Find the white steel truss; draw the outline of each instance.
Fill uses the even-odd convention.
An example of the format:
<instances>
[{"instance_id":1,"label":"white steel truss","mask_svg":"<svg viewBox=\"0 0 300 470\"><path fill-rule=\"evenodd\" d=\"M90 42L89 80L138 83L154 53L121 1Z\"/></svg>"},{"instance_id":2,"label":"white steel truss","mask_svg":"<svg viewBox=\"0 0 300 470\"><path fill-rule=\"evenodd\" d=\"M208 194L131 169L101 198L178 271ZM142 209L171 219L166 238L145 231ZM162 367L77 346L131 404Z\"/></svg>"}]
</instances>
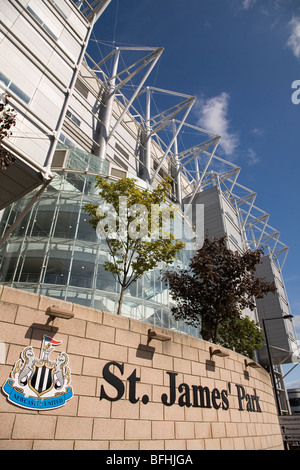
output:
<instances>
[{"instance_id":1,"label":"white steel truss","mask_svg":"<svg viewBox=\"0 0 300 470\"><path fill-rule=\"evenodd\" d=\"M146 133L145 150L145 157L146 177L151 185L155 181L160 170L170 151L180 130L188 115L194 103L196 98L192 96L154 87L147 87L140 95L146 91L146 112L145 129ZM158 165L152 177L151 176L151 171L150 167L151 161L151 140L154 136L158 136L159 132L167 128L171 123L175 117L178 115L185 110L184 114L179 122L179 127L174 131L171 139L167 145L163 155L159 161ZM177 98L183 98L185 99L151 117L151 95L156 92L163 95L168 95Z\"/></svg>"},{"instance_id":2,"label":"white steel truss","mask_svg":"<svg viewBox=\"0 0 300 470\"><path fill-rule=\"evenodd\" d=\"M289 248L279 241L279 232L268 224L270 215L254 205L257 194L252 190L242 185L237 181L241 170L239 166L216 155L216 150L222 137L186 122L188 116L195 102L195 97L181 93L162 89L150 86L143 86L164 50L162 48L120 47L113 50L103 59L97 63L90 57L86 56L88 61L92 62L93 73L100 74L108 91L106 100L104 104L106 109L105 114L102 118L102 132L100 137L99 152L104 158L107 143L128 112L133 112L132 116L139 121L145 135L144 143L145 157L144 166L146 170L145 179L153 186L166 159L174 170L172 175L175 183L177 203L182 204L182 192L191 205L197 193L217 184L222 193L236 209L244 243L244 247L253 249L262 248L267 250L281 270ZM157 93L159 95L167 95L179 101L169 106L162 111L151 114L152 108L151 104L152 96ZM144 51L149 53L145 56L118 72L119 59L121 51L139 52ZM163 154L151 176L151 139L155 139L163 150ZM113 101L117 95L123 102L124 109L114 126L110 129L110 124ZM191 130L198 137L198 143L179 151L179 140L185 136L186 130ZM127 98L119 91L128 83L138 76L143 69L147 70L135 87L131 97ZM146 94L146 103L144 113L137 112L133 105L134 101L139 99ZM108 77L104 72L102 66L109 59L114 59L112 75ZM161 131L171 131L167 140L160 137Z\"/></svg>"},{"instance_id":3,"label":"white steel truss","mask_svg":"<svg viewBox=\"0 0 300 470\"><path fill-rule=\"evenodd\" d=\"M101 61L98 63L93 62L93 67L92 69L94 73L101 73L102 76L105 76L101 67L109 58L114 58L112 74L110 78L106 77L106 81L105 85L107 89L107 93L103 103L105 110L104 115L102 116L98 156L105 159L107 143L114 134L128 112L141 89L163 52L164 48L138 47L117 47ZM145 68L146 70L129 99L123 98L125 105L115 124L111 127L111 121L113 105L116 96L120 89L142 72ZM150 53L118 72L120 55L121 51L141 52L145 51Z\"/></svg>"},{"instance_id":4,"label":"white steel truss","mask_svg":"<svg viewBox=\"0 0 300 470\"><path fill-rule=\"evenodd\" d=\"M254 191L242 185L237 181L241 168L233 163L218 157L215 153L216 148L220 140L220 136L215 136L207 131L185 123L184 125L199 131L199 135L210 134L211 138L204 141L200 144L178 153L178 149L173 156L174 160L177 161L177 170L181 175L182 189L187 189L191 192L188 198L190 205L197 193L213 186L218 186L223 195L228 199L235 208L238 214L239 222L244 242L244 248L257 249L262 248L267 251L280 270L282 269L288 252L288 247L279 240L280 234L278 231L268 224L270 216L267 212L254 205L257 195Z\"/></svg>"},{"instance_id":5,"label":"white steel truss","mask_svg":"<svg viewBox=\"0 0 300 470\"><path fill-rule=\"evenodd\" d=\"M111 0L72 0L80 11L85 16L88 21L96 21L101 15L105 10L109 4L110 4Z\"/></svg>"}]
</instances>

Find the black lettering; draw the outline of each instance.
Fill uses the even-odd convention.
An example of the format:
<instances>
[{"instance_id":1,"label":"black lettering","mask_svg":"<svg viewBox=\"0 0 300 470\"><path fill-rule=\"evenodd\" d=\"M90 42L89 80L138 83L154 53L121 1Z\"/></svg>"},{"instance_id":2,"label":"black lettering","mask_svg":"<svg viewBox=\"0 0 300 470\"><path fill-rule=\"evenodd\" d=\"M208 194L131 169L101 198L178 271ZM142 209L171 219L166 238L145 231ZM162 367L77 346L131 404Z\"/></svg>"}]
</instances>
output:
<instances>
[{"instance_id":1,"label":"black lettering","mask_svg":"<svg viewBox=\"0 0 300 470\"><path fill-rule=\"evenodd\" d=\"M178 403L180 407L185 406L189 407L191 406L190 395L190 391L189 386L185 383L183 383L179 385L178 389L180 393L184 390L186 391L179 397Z\"/></svg>"},{"instance_id":2,"label":"black lettering","mask_svg":"<svg viewBox=\"0 0 300 470\"><path fill-rule=\"evenodd\" d=\"M216 400L219 400L221 396L220 392L216 387L212 392L212 400L213 406L215 409L219 409L221 405L219 402L218 404Z\"/></svg>"},{"instance_id":3,"label":"black lettering","mask_svg":"<svg viewBox=\"0 0 300 470\"><path fill-rule=\"evenodd\" d=\"M136 382L140 381L140 378L136 376L136 368L132 373L127 379L129 382L129 401L134 404L138 402L140 398L136 398Z\"/></svg>"},{"instance_id":4,"label":"black lettering","mask_svg":"<svg viewBox=\"0 0 300 470\"><path fill-rule=\"evenodd\" d=\"M111 397L106 393L103 385L101 385L100 396L100 400L105 399L112 402L121 399L124 393L125 388L123 382L110 371L110 366L116 366L120 371L122 375L124 371L124 365L122 362L121 364L113 361L108 363L103 367L103 378L111 385L116 389L117 393L116 397Z\"/></svg>"},{"instance_id":5,"label":"black lettering","mask_svg":"<svg viewBox=\"0 0 300 470\"><path fill-rule=\"evenodd\" d=\"M245 390L243 386L239 385L236 384L236 386L238 394L239 410L242 411L243 411L244 408L243 407L242 402L245 398Z\"/></svg>"},{"instance_id":6,"label":"black lettering","mask_svg":"<svg viewBox=\"0 0 300 470\"><path fill-rule=\"evenodd\" d=\"M252 395L252 397L253 407L254 411L261 413L262 412L259 402L259 398L256 393L256 389L254 389L254 395ZM256 406L256 411L255 408L255 404Z\"/></svg>"},{"instance_id":7,"label":"black lettering","mask_svg":"<svg viewBox=\"0 0 300 470\"><path fill-rule=\"evenodd\" d=\"M211 408L210 397L210 392L208 387L205 387L193 385L192 387L193 391L193 407ZM204 395L204 391L205 393L205 398ZM199 403L199 399L200 397L200 401Z\"/></svg>"},{"instance_id":8,"label":"black lettering","mask_svg":"<svg viewBox=\"0 0 300 470\"><path fill-rule=\"evenodd\" d=\"M229 407L228 392L226 390L222 390L221 394L222 400L222 409L226 411L227 409L228 411Z\"/></svg>"},{"instance_id":9,"label":"black lettering","mask_svg":"<svg viewBox=\"0 0 300 470\"><path fill-rule=\"evenodd\" d=\"M170 394L169 401L168 403L168 397L166 393L162 394L161 399L163 404L167 406L171 406L175 403L176 397L176 381L175 377L179 374L171 372L167 372L170 378L169 391Z\"/></svg>"},{"instance_id":10,"label":"black lettering","mask_svg":"<svg viewBox=\"0 0 300 470\"><path fill-rule=\"evenodd\" d=\"M245 397L247 404L246 408L248 412L250 412L254 411L252 407L252 405L251 398L249 394L246 394Z\"/></svg>"}]
</instances>

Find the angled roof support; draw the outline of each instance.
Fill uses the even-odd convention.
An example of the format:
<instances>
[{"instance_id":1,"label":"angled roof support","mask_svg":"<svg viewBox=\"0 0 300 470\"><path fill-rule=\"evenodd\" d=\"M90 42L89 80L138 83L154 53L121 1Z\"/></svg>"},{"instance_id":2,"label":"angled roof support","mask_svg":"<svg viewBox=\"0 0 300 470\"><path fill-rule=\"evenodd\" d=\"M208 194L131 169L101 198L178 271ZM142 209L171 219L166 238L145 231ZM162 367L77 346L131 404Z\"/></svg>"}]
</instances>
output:
<instances>
[{"instance_id":1,"label":"angled roof support","mask_svg":"<svg viewBox=\"0 0 300 470\"><path fill-rule=\"evenodd\" d=\"M174 146L178 133L174 121L174 117L190 105L190 99L194 98L189 95L153 87L148 87L138 95L140 96L146 91L146 116L145 125L146 129L145 150L146 148L145 157L146 179L150 182L151 167L151 137L159 132L169 125L172 120L173 122L173 138L175 135L175 140L173 139ZM175 105L168 109L163 111L155 116L151 117L151 93L155 91L160 92L160 93L174 96L187 98L187 99Z\"/></svg>"},{"instance_id":2,"label":"angled roof support","mask_svg":"<svg viewBox=\"0 0 300 470\"><path fill-rule=\"evenodd\" d=\"M192 96L181 93L158 88L154 87L147 87L146 91L149 94L156 91L162 94L169 95L182 98L186 98L185 100L175 105L168 109L163 111L155 116L149 118L151 122L152 135L157 133L162 130L174 119L177 114L186 108L189 104ZM141 96L145 90L139 95Z\"/></svg>"},{"instance_id":3,"label":"angled roof support","mask_svg":"<svg viewBox=\"0 0 300 470\"><path fill-rule=\"evenodd\" d=\"M219 143L220 138L218 137L216 138L215 139L215 143L213 149L211 153L204 169L201 176L197 182L195 188L187 205L185 209L188 212L189 209L194 199L194 198L198 191L201 185L203 179L207 171L215 152L217 147Z\"/></svg>"},{"instance_id":4,"label":"angled roof support","mask_svg":"<svg viewBox=\"0 0 300 470\"><path fill-rule=\"evenodd\" d=\"M107 144L122 121L146 80L163 52L163 48L120 47L116 49L100 62L100 65L108 59L115 55L112 76L108 81L108 91L105 101L104 99L105 112L103 113L100 133L98 155L103 158L105 158ZM117 92L124 85L140 72L145 66L149 66L136 89L129 100L127 102L112 129L110 129L111 120L114 100ZM118 69L120 53L122 50L139 51L152 51L147 56L139 60L125 69L118 73ZM120 77L125 73L126 76L122 81ZM99 68L99 64L97 64L95 68ZM131 72L129 71L135 67L137 67ZM117 79L121 81L117 84Z\"/></svg>"},{"instance_id":5,"label":"angled roof support","mask_svg":"<svg viewBox=\"0 0 300 470\"><path fill-rule=\"evenodd\" d=\"M275 242L273 248L274 252L278 243L278 241L281 245L282 243L283 242L279 242L279 241L280 232L278 231L276 231L274 235Z\"/></svg>"},{"instance_id":6,"label":"angled roof support","mask_svg":"<svg viewBox=\"0 0 300 470\"><path fill-rule=\"evenodd\" d=\"M188 160L181 163L181 166L185 166L193 160L197 161L196 160L197 157L214 143L216 143L216 141L220 141L218 137L215 137L205 142L185 150L177 155L180 161L181 161L185 158L189 157L191 154L191 156Z\"/></svg>"},{"instance_id":7,"label":"angled roof support","mask_svg":"<svg viewBox=\"0 0 300 470\"><path fill-rule=\"evenodd\" d=\"M174 155L176 168L176 177L177 183L179 186L181 172L186 175L189 180L191 180L191 184L197 185L200 184L206 173L208 167L212 158L212 154L205 152L210 146L219 142L219 137L215 137L211 139L184 151L178 154L177 143L177 139L175 140L176 144L176 150ZM209 158L205 168L200 176L198 161L198 157L201 153L205 153L209 155ZM194 162L195 168L194 170L188 170L187 166L190 162ZM178 199L181 204L181 198L178 198ZM175 130L176 130L176 126L174 121ZM188 161L183 159L188 158Z\"/></svg>"},{"instance_id":8,"label":"angled roof support","mask_svg":"<svg viewBox=\"0 0 300 470\"><path fill-rule=\"evenodd\" d=\"M103 64L110 58L114 55L115 55L118 48L117 48L112 51L98 63L97 63L90 57L89 57L94 64L94 67L90 67L92 68L90 69L96 72L101 72L103 75L103 72L101 68L100 68L102 64Z\"/></svg>"},{"instance_id":9,"label":"angled roof support","mask_svg":"<svg viewBox=\"0 0 300 470\"><path fill-rule=\"evenodd\" d=\"M123 111L114 126L111 130L108 136L108 140L110 139L121 122L138 94L141 88L147 79L163 52L164 48L159 48L153 49L152 47L152 52L143 59L137 62L120 73L115 77L119 77L123 73L127 71L128 75L115 89L115 93L145 67L149 64L149 67L133 94L127 103ZM122 50L151 50L151 48L140 48L135 47L131 48L119 48ZM129 70L136 65L141 63L143 64L139 68L130 74Z\"/></svg>"},{"instance_id":10,"label":"angled roof support","mask_svg":"<svg viewBox=\"0 0 300 470\"><path fill-rule=\"evenodd\" d=\"M259 238L257 243L258 245L259 246L260 246L267 224L268 221L270 216L269 214L265 214L265 215L261 217L261 221L265 220L264 221L264 225L261 231L261 234Z\"/></svg>"},{"instance_id":11,"label":"angled roof support","mask_svg":"<svg viewBox=\"0 0 300 470\"><path fill-rule=\"evenodd\" d=\"M266 227L268 226L267 223L269 219L270 215L261 210L257 208L256 209L263 213L263 215L255 217L255 216L251 214L251 220L243 225L243 227L246 233L250 232L251 230L252 238L252 242L254 245L255 249L259 248L262 244L263 239L265 235ZM254 232L254 227L259 234L258 238L255 237ZM258 226L263 223L263 227Z\"/></svg>"},{"instance_id":12,"label":"angled roof support","mask_svg":"<svg viewBox=\"0 0 300 470\"><path fill-rule=\"evenodd\" d=\"M172 107L167 110L164 111L156 116L151 118L151 121L153 121L154 125L152 125L152 134L155 134L164 129L178 113L184 109L189 105L190 101L190 99L188 99L179 104Z\"/></svg>"},{"instance_id":13,"label":"angled roof support","mask_svg":"<svg viewBox=\"0 0 300 470\"><path fill-rule=\"evenodd\" d=\"M247 200L247 202L249 206L248 211L246 213L246 217L244 218L243 227L244 229L246 224L252 209L256 198L257 194L253 192L250 196L249 194L249 199L251 199L251 201L249 204Z\"/></svg>"},{"instance_id":14,"label":"angled roof support","mask_svg":"<svg viewBox=\"0 0 300 470\"><path fill-rule=\"evenodd\" d=\"M81 0L77 2L79 10L82 6L82 13L87 19L87 20L91 22L94 19L96 22L108 6L110 4L111 0L95 0L93 1Z\"/></svg>"},{"instance_id":15,"label":"angled roof support","mask_svg":"<svg viewBox=\"0 0 300 470\"><path fill-rule=\"evenodd\" d=\"M164 162L164 161L168 154L175 141L175 140L179 133L196 99L195 97L190 97L187 101L188 108L187 109L178 127L174 133L172 138L162 158L161 158L157 168L156 168L155 172L150 181L151 185L156 178Z\"/></svg>"},{"instance_id":16,"label":"angled roof support","mask_svg":"<svg viewBox=\"0 0 300 470\"><path fill-rule=\"evenodd\" d=\"M280 264L280 269L282 270L284 264L289 250L286 246L280 250L275 253L279 263L278 255L282 254L283 252L284 254L283 258Z\"/></svg>"},{"instance_id":17,"label":"angled roof support","mask_svg":"<svg viewBox=\"0 0 300 470\"><path fill-rule=\"evenodd\" d=\"M280 233L281 232L275 231L274 232L270 234L266 234L264 238L261 240L261 244L265 244L268 241L276 239L276 242L275 245L271 248L273 252L275 247L276 246L279 239ZM268 226L269 228L271 227L269 226Z\"/></svg>"},{"instance_id":18,"label":"angled roof support","mask_svg":"<svg viewBox=\"0 0 300 470\"><path fill-rule=\"evenodd\" d=\"M268 219L269 219L269 214L265 213L264 215L256 217L253 216L252 220L248 222L244 226L245 229L247 230L256 226L261 222L266 221L264 228L266 227Z\"/></svg>"}]
</instances>

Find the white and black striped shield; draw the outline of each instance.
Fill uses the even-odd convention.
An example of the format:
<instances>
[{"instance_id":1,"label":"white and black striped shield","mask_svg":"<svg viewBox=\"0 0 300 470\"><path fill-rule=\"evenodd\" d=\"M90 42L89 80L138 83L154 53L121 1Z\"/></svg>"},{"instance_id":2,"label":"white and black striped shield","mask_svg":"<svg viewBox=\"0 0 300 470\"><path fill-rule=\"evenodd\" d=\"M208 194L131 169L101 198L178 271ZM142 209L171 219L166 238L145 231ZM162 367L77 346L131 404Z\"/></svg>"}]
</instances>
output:
<instances>
[{"instance_id":1,"label":"white and black striped shield","mask_svg":"<svg viewBox=\"0 0 300 470\"><path fill-rule=\"evenodd\" d=\"M50 391L53 387L53 378L54 364L46 361L35 363L34 367L33 374L31 378L28 383L29 387L36 393L38 397Z\"/></svg>"}]
</instances>

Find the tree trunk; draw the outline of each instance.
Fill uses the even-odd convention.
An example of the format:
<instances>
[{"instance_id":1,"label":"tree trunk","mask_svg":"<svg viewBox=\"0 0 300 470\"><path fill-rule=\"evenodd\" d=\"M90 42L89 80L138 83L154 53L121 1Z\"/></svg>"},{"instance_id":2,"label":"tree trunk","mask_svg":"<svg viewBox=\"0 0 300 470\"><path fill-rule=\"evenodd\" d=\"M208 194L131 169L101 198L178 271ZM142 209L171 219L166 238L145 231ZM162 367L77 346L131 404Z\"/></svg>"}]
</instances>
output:
<instances>
[{"instance_id":1,"label":"tree trunk","mask_svg":"<svg viewBox=\"0 0 300 470\"><path fill-rule=\"evenodd\" d=\"M120 315L121 315L121 313L123 301L125 290L125 289L122 285L121 287L121 291L119 301L117 314Z\"/></svg>"}]
</instances>

